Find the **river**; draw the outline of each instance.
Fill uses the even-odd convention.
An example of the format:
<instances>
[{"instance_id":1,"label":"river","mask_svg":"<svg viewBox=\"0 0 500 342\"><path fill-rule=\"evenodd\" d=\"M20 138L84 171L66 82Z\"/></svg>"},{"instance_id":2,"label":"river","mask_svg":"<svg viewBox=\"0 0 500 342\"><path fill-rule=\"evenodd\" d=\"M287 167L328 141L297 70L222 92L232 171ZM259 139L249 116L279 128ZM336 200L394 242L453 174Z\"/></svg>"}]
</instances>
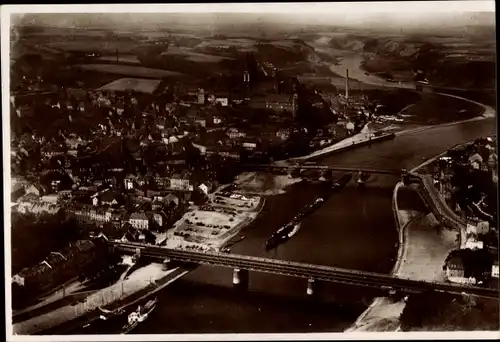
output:
<instances>
[{"instance_id":1,"label":"river","mask_svg":"<svg viewBox=\"0 0 500 342\"><path fill-rule=\"evenodd\" d=\"M316 299L306 298L306 280L251 272L250 277L250 289L246 293L232 288L232 270L212 267L201 267L159 293L159 305L148 320L133 331L138 334L194 333L250 333L341 332L351 325L377 293L365 289L340 285L323 285ZM240 234L247 238L232 247L234 253L268 257L386 273L390 272L397 254L397 234L391 204L392 190L399 177L391 176L372 175L364 191L360 191L352 181L339 192L330 197L324 205L304 221L299 233L275 251L267 253L263 247L268 236L291 218L303 206L309 203L324 190L320 184L300 183L291 186L285 194L269 197L260 217ZM495 133L495 119L486 119L478 121L432 128L410 134L399 135L396 139L358 148L323 158L317 162L328 165L361 166L377 168L410 168L456 144ZM117 333L124 320L113 322L104 322L88 329L87 333Z\"/></svg>"}]
</instances>

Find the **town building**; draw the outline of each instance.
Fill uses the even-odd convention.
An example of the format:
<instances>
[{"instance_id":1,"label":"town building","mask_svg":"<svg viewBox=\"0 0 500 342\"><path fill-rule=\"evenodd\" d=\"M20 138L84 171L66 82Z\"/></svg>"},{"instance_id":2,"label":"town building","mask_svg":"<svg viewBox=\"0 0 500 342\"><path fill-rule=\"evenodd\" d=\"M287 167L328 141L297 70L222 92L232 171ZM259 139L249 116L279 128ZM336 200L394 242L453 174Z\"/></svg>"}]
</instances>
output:
<instances>
[{"instance_id":1,"label":"town building","mask_svg":"<svg viewBox=\"0 0 500 342\"><path fill-rule=\"evenodd\" d=\"M201 87L198 91L198 104L203 105L205 104L206 96L205 98L205 93L204 89L201 89Z\"/></svg>"},{"instance_id":2,"label":"town building","mask_svg":"<svg viewBox=\"0 0 500 342\"><path fill-rule=\"evenodd\" d=\"M43 194L48 192L47 190L43 188L43 186L36 184L38 185L32 185L27 188L26 191L27 194L33 194L37 196L42 196Z\"/></svg>"},{"instance_id":3,"label":"town building","mask_svg":"<svg viewBox=\"0 0 500 342\"><path fill-rule=\"evenodd\" d=\"M25 187L21 184L16 184L12 187L11 196L11 200L12 202L16 202L19 198L25 195L26 193Z\"/></svg>"},{"instance_id":4,"label":"town building","mask_svg":"<svg viewBox=\"0 0 500 342\"><path fill-rule=\"evenodd\" d=\"M499 278L499 264L497 259L492 266L491 277L497 279Z\"/></svg>"},{"instance_id":5,"label":"town building","mask_svg":"<svg viewBox=\"0 0 500 342\"><path fill-rule=\"evenodd\" d=\"M267 109L275 111L286 111L291 112L295 117L296 113L298 104L297 103L297 95L281 94L269 94L264 96L258 97L253 97L249 102L249 106L254 108L263 109Z\"/></svg>"},{"instance_id":6,"label":"town building","mask_svg":"<svg viewBox=\"0 0 500 342\"><path fill-rule=\"evenodd\" d=\"M170 179L170 188L174 190L180 190L187 191L192 190L192 187L190 183L190 180L187 174L182 175L180 174L174 174Z\"/></svg>"},{"instance_id":7,"label":"town building","mask_svg":"<svg viewBox=\"0 0 500 342\"><path fill-rule=\"evenodd\" d=\"M234 139L243 138L247 136L246 132L242 131L237 128L229 128L226 133L229 138Z\"/></svg>"},{"instance_id":8,"label":"town building","mask_svg":"<svg viewBox=\"0 0 500 342\"><path fill-rule=\"evenodd\" d=\"M136 177L132 175L127 175L124 180L124 186L125 190L130 190L134 189L134 184L136 181Z\"/></svg>"},{"instance_id":9,"label":"town building","mask_svg":"<svg viewBox=\"0 0 500 342\"><path fill-rule=\"evenodd\" d=\"M484 246L482 241L468 240L466 243L466 244L465 248L473 250L482 249L483 249Z\"/></svg>"},{"instance_id":10,"label":"town building","mask_svg":"<svg viewBox=\"0 0 500 342\"><path fill-rule=\"evenodd\" d=\"M132 213L129 219L129 221L130 225L136 229L148 229L149 225L149 220L145 213L141 212L135 212L137 213Z\"/></svg>"},{"instance_id":11,"label":"town building","mask_svg":"<svg viewBox=\"0 0 500 342\"><path fill-rule=\"evenodd\" d=\"M152 211L147 213L147 215L149 219L149 227L159 229L163 228L163 227L166 222L166 215L161 212L162 211L154 212L156 211Z\"/></svg>"},{"instance_id":12,"label":"town building","mask_svg":"<svg viewBox=\"0 0 500 342\"><path fill-rule=\"evenodd\" d=\"M446 275L448 279L449 280L453 282L463 282L463 279L465 279L465 268L462 257L459 255L455 255L447 261L446 266Z\"/></svg>"},{"instance_id":13,"label":"town building","mask_svg":"<svg viewBox=\"0 0 500 342\"><path fill-rule=\"evenodd\" d=\"M59 252L53 252L43 261L39 264L33 267L23 269L22 271L12 277L12 283L27 290L26 293L41 292L46 291L71 279L81 274L84 270L97 261L100 254L95 244L89 240L80 240Z\"/></svg>"}]
</instances>

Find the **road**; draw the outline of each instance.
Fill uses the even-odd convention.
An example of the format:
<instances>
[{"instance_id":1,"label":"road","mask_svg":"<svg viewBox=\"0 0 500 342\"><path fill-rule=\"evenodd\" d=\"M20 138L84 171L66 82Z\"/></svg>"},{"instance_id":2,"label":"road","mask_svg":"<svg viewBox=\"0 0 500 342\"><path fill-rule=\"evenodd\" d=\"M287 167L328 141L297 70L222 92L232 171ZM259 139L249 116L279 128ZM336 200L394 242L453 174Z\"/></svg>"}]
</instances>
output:
<instances>
[{"instance_id":1,"label":"road","mask_svg":"<svg viewBox=\"0 0 500 342\"><path fill-rule=\"evenodd\" d=\"M466 240L467 222L461 218L448 206L444 200L440 195L437 190L434 186L432 178L428 175L421 176L422 180L422 184L424 188L422 191L426 193L422 194L429 199L425 202L427 202L431 209L436 215L443 223L456 229L460 235L460 244L461 248L465 247Z\"/></svg>"}]
</instances>

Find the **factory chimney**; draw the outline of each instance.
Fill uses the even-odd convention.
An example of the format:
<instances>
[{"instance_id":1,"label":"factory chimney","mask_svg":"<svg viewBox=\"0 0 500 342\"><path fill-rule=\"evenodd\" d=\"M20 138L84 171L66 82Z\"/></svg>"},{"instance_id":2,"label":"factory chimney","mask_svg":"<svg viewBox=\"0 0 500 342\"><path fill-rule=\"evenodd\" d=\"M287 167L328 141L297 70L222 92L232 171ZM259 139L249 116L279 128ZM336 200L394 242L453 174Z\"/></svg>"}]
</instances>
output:
<instances>
[{"instance_id":1,"label":"factory chimney","mask_svg":"<svg viewBox=\"0 0 500 342\"><path fill-rule=\"evenodd\" d=\"M298 99L298 94L296 93L294 93L292 100L292 114L294 119L295 119L297 115L297 111L298 103L297 105Z\"/></svg>"},{"instance_id":2,"label":"factory chimney","mask_svg":"<svg viewBox=\"0 0 500 342\"><path fill-rule=\"evenodd\" d=\"M349 96L349 76L348 69L346 69L345 87L345 94L346 100Z\"/></svg>"}]
</instances>

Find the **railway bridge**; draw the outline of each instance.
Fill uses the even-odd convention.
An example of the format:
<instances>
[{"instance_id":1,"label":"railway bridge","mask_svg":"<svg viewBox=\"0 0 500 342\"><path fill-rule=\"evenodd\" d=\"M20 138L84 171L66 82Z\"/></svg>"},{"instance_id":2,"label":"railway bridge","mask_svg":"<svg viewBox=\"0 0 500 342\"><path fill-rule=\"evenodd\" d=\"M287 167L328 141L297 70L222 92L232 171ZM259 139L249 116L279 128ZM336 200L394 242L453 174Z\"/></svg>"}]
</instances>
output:
<instances>
[{"instance_id":1,"label":"railway bridge","mask_svg":"<svg viewBox=\"0 0 500 342\"><path fill-rule=\"evenodd\" d=\"M263 171L275 174L286 174L290 176L300 176L306 171L311 170L319 172L319 177L332 178L334 173L343 172L351 173L352 172L368 174L379 174L405 176L408 172L404 169L381 169L361 167L326 165L320 165L313 163L307 163L303 164L297 163L281 163L283 164L274 163L272 164L244 164L243 168L248 170L257 171Z\"/></svg>"},{"instance_id":2,"label":"railway bridge","mask_svg":"<svg viewBox=\"0 0 500 342\"><path fill-rule=\"evenodd\" d=\"M249 271L263 272L303 278L307 279L307 294L313 295L316 281L332 282L379 289L402 293L419 293L429 291L433 291L459 295L466 294L482 297L499 299L498 289L443 283L433 283L400 278L389 275L346 269L266 258L222 253L215 253L181 250L137 243L124 242L117 240L108 242L114 249L126 253L134 253L144 256L163 260L167 259L186 263L224 267L233 269L233 285L243 287L248 287Z\"/></svg>"}]
</instances>

